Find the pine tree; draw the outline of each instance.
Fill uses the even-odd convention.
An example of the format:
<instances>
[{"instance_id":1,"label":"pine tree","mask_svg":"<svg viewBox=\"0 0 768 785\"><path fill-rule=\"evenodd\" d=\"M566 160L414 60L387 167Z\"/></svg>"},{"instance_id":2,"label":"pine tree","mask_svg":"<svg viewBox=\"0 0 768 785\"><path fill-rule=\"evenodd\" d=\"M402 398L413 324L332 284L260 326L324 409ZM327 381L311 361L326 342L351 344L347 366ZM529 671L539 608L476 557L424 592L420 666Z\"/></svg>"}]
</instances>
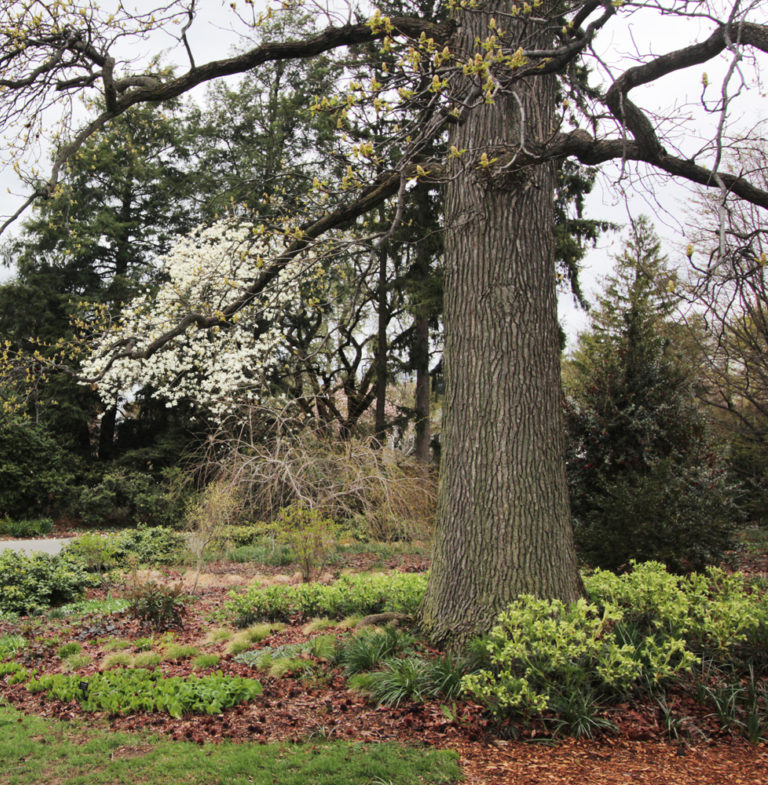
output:
<instances>
[{"instance_id":1,"label":"pine tree","mask_svg":"<svg viewBox=\"0 0 768 785\"><path fill-rule=\"evenodd\" d=\"M735 516L732 490L727 481L722 457L709 437L706 420L695 398L696 376L693 367L677 349L681 345L672 316L676 303L674 272L670 271L650 222L642 217L633 223L630 236L594 312L590 331L581 335L571 363L571 393L566 403L569 450L568 468L575 533L580 554L590 565L619 568L633 559L658 559L677 569L697 567L716 559L729 542L729 531Z\"/></svg>"}]
</instances>

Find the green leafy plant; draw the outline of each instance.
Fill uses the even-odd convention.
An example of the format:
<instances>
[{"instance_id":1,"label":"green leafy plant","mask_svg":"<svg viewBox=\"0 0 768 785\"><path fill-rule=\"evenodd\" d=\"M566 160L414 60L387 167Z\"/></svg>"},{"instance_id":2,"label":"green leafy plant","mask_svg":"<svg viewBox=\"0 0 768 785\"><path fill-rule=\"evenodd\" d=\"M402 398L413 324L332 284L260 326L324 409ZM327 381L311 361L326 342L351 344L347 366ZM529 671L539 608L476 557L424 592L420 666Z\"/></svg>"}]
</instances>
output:
<instances>
[{"instance_id":1,"label":"green leafy plant","mask_svg":"<svg viewBox=\"0 0 768 785\"><path fill-rule=\"evenodd\" d=\"M45 518L24 520L14 520L8 517L0 518L0 535L22 538L36 537L50 534L53 529L53 520L49 518Z\"/></svg>"},{"instance_id":2,"label":"green leafy plant","mask_svg":"<svg viewBox=\"0 0 768 785\"><path fill-rule=\"evenodd\" d=\"M578 705L575 695L593 696L593 702L609 697L623 695L646 673L652 681L657 682L688 671L697 660L681 639L673 637L646 638L639 649L618 640L612 627L623 618L622 610L608 604L601 608L582 599L569 605L556 600L547 601L526 594L511 604L500 615L485 644L492 666L463 677L462 686L467 692L499 716L518 716L524 719ZM558 718L567 718L567 711Z\"/></svg>"},{"instance_id":3,"label":"green leafy plant","mask_svg":"<svg viewBox=\"0 0 768 785\"><path fill-rule=\"evenodd\" d=\"M14 634L0 636L0 662L16 656L19 651L26 647L27 641L25 636Z\"/></svg>"},{"instance_id":4,"label":"green leafy plant","mask_svg":"<svg viewBox=\"0 0 768 785\"><path fill-rule=\"evenodd\" d=\"M135 668L151 668L160 664L164 658L159 653L152 651L145 651L139 653L133 658L132 665Z\"/></svg>"},{"instance_id":5,"label":"green leafy plant","mask_svg":"<svg viewBox=\"0 0 768 785\"><path fill-rule=\"evenodd\" d=\"M0 611L22 614L32 614L41 613L52 606L67 603L79 598L86 587L94 585L94 581L79 564L71 563L62 557L43 554L28 555L8 550L0 553Z\"/></svg>"},{"instance_id":6,"label":"green leafy plant","mask_svg":"<svg viewBox=\"0 0 768 785\"><path fill-rule=\"evenodd\" d=\"M87 666L91 663L92 659L89 655L82 653L77 653L69 656L64 660L67 669L72 671L79 670Z\"/></svg>"},{"instance_id":7,"label":"green leafy plant","mask_svg":"<svg viewBox=\"0 0 768 785\"><path fill-rule=\"evenodd\" d=\"M61 659L66 659L72 655L78 654L81 651L82 647L80 643L74 641L61 645L57 651L57 656Z\"/></svg>"},{"instance_id":8,"label":"green leafy plant","mask_svg":"<svg viewBox=\"0 0 768 785\"><path fill-rule=\"evenodd\" d=\"M243 594L230 593L230 600L225 607L225 612L233 618L238 626L245 626L259 620L287 620L294 616L309 618L321 615L339 619L355 614L368 614L384 612L414 613L420 604L427 583L427 575L422 573L392 573L384 575L345 575L333 584L323 585L314 583L289 586L251 587Z\"/></svg>"},{"instance_id":9,"label":"green leafy plant","mask_svg":"<svg viewBox=\"0 0 768 785\"><path fill-rule=\"evenodd\" d=\"M101 663L101 668L105 670L128 667L132 665L133 659L131 655L125 652L116 652L106 656Z\"/></svg>"},{"instance_id":10,"label":"green leafy plant","mask_svg":"<svg viewBox=\"0 0 768 785\"><path fill-rule=\"evenodd\" d=\"M202 654L195 657L192 662L192 666L193 670L206 670L214 667L219 664L220 660L219 655L213 654Z\"/></svg>"},{"instance_id":11,"label":"green leafy plant","mask_svg":"<svg viewBox=\"0 0 768 785\"><path fill-rule=\"evenodd\" d=\"M383 630L365 631L350 637L341 645L336 657L337 661L347 675L351 675L374 669L387 659L400 652L404 651L413 645L413 637L392 627L388 627Z\"/></svg>"},{"instance_id":12,"label":"green leafy plant","mask_svg":"<svg viewBox=\"0 0 768 785\"><path fill-rule=\"evenodd\" d=\"M165 677L157 672L144 669L123 669L94 675L84 680L78 675L48 674L33 680L27 685L30 692L44 692L47 696L65 702L77 700L85 711L104 711L113 715L128 714L140 711L163 711L174 717L197 713L217 714L230 707L252 699L262 692L261 684L257 680L224 676L221 672L203 677Z\"/></svg>"},{"instance_id":13,"label":"green leafy plant","mask_svg":"<svg viewBox=\"0 0 768 785\"><path fill-rule=\"evenodd\" d=\"M121 651L133 648L134 644L130 639L120 638L114 638L105 642L103 646L104 650L109 651Z\"/></svg>"},{"instance_id":14,"label":"green leafy plant","mask_svg":"<svg viewBox=\"0 0 768 785\"><path fill-rule=\"evenodd\" d=\"M117 565L117 556L121 548L120 536L106 535L88 532L79 536L66 546L66 552L70 557L81 561L87 570L97 572L102 572Z\"/></svg>"},{"instance_id":15,"label":"green leafy plant","mask_svg":"<svg viewBox=\"0 0 768 785\"><path fill-rule=\"evenodd\" d=\"M194 657L200 654L198 649L191 645L175 644L171 644L166 646L163 652L163 658L168 661L176 662Z\"/></svg>"}]
</instances>

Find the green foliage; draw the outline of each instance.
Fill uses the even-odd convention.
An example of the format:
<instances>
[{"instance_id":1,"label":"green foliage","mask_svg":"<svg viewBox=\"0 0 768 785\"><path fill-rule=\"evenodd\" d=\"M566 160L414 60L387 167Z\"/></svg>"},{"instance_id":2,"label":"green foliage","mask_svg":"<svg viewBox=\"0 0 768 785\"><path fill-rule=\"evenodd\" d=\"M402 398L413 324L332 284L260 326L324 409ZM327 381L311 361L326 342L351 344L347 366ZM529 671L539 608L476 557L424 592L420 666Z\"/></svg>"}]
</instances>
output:
<instances>
[{"instance_id":1,"label":"green foliage","mask_svg":"<svg viewBox=\"0 0 768 785\"><path fill-rule=\"evenodd\" d=\"M277 542L288 547L297 557L303 580L307 583L323 568L341 530L335 522L323 516L319 510L296 504L280 510L272 526Z\"/></svg>"},{"instance_id":2,"label":"green foliage","mask_svg":"<svg viewBox=\"0 0 768 785\"><path fill-rule=\"evenodd\" d=\"M192 658L198 656L200 653L196 647L191 645L177 644L168 644L163 651L163 658L168 661L176 662Z\"/></svg>"},{"instance_id":3,"label":"green foliage","mask_svg":"<svg viewBox=\"0 0 768 785\"><path fill-rule=\"evenodd\" d=\"M216 535L223 541L237 547L243 546L254 545L260 540L264 533L265 529L265 524L253 523L255 524L233 524L221 526Z\"/></svg>"},{"instance_id":4,"label":"green foliage","mask_svg":"<svg viewBox=\"0 0 768 785\"><path fill-rule=\"evenodd\" d=\"M166 527L158 526L129 529L117 533L103 534L88 533L78 537L66 546L63 554L70 562L82 564L87 570L98 571L133 560L140 564L161 565L176 563L181 557L185 543L183 534Z\"/></svg>"},{"instance_id":5,"label":"green foliage","mask_svg":"<svg viewBox=\"0 0 768 785\"><path fill-rule=\"evenodd\" d=\"M291 673L301 672L314 669L314 665L309 657L330 661L335 655L335 639L331 636L321 636L311 641L294 644L286 644L275 647L266 646L256 650L246 651L236 655L234 660L257 670L268 671L271 676L276 678Z\"/></svg>"},{"instance_id":6,"label":"green foliage","mask_svg":"<svg viewBox=\"0 0 768 785\"><path fill-rule=\"evenodd\" d=\"M138 653L133 659L132 664L133 668L151 668L157 666L163 661L163 657L159 653L151 651L146 651Z\"/></svg>"},{"instance_id":7,"label":"green foliage","mask_svg":"<svg viewBox=\"0 0 768 785\"><path fill-rule=\"evenodd\" d=\"M12 635L4 635L0 636L0 662L16 657L17 653L21 650L26 647L27 643L26 638L20 635L10 634Z\"/></svg>"},{"instance_id":8,"label":"green foliage","mask_svg":"<svg viewBox=\"0 0 768 785\"><path fill-rule=\"evenodd\" d=\"M619 569L632 560L657 559L678 570L699 569L717 560L730 544L734 524L738 518L733 488L728 479L723 455L709 437L707 423L696 401L696 364L685 353L685 340L670 316L676 300L674 274L668 270L658 242L647 219L635 221L632 234L592 318L592 330L580 336L579 345L566 371L566 417L569 439L568 468L575 536L580 555L588 565Z\"/></svg>"},{"instance_id":9,"label":"green foliage","mask_svg":"<svg viewBox=\"0 0 768 785\"><path fill-rule=\"evenodd\" d=\"M45 554L26 555L7 550L0 553L0 612L31 614L41 613L51 606L64 604L78 598L86 587L93 584L92 580L80 565L69 561L60 556L52 556Z\"/></svg>"},{"instance_id":10,"label":"green foliage","mask_svg":"<svg viewBox=\"0 0 768 785\"><path fill-rule=\"evenodd\" d=\"M91 662L91 658L89 655L81 653L75 653L66 658L65 663L68 670L73 671L79 670L88 666Z\"/></svg>"},{"instance_id":11,"label":"green foliage","mask_svg":"<svg viewBox=\"0 0 768 785\"><path fill-rule=\"evenodd\" d=\"M72 557L82 561L86 569L90 571L101 572L117 565L117 555L120 549L119 538L112 535L105 535L94 533L84 533L67 546L67 553Z\"/></svg>"},{"instance_id":12,"label":"green foliage","mask_svg":"<svg viewBox=\"0 0 768 785\"><path fill-rule=\"evenodd\" d=\"M71 464L66 458L57 440L42 427L19 417L1 417L0 422L0 516L18 518L45 515L66 507L73 479ZM5 519L0 526L0 530L8 524Z\"/></svg>"},{"instance_id":13,"label":"green foliage","mask_svg":"<svg viewBox=\"0 0 768 785\"><path fill-rule=\"evenodd\" d=\"M102 616L114 613L120 613L127 607L128 601L123 598L116 598L109 595L105 598L82 600L67 604L59 607L49 612L49 615L54 612L58 614L60 618L69 617L80 617L86 615L97 613Z\"/></svg>"},{"instance_id":14,"label":"green foliage","mask_svg":"<svg viewBox=\"0 0 768 785\"><path fill-rule=\"evenodd\" d=\"M757 672L755 662L764 658L768 625L768 597L750 592L743 578L710 567L706 574L672 575L659 563L636 564L631 572L620 576L599 569L584 578L588 598L569 605L523 595L498 616L498 623L483 643L489 662L477 672L468 674L461 682L465 691L501 718L529 719L540 716L554 730L566 729L587 736L606 725L597 712L602 705L640 689L655 688L688 675L702 657L746 674Z\"/></svg>"},{"instance_id":15,"label":"green foliage","mask_svg":"<svg viewBox=\"0 0 768 785\"><path fill-rule=\"evenodd\" d=\"M420 604L427 583L427 575L416 573L393 573L385 575L345 575L333 584L323 585L315 583L290 586L251 587L243 594L230 593L230 600L225 607L225 611L240 626L245 626L255 621L266 620L287 620L294 616L306 618L322 615L340 619L353 614L368 614L386 612L414 613Z\"/></svg>"},{"instance_id":16,"label":"green foliage","mask_svg":"<svg viewBox=\"0 0 768 785\"><path fill-rule=\"evenodd\" d=\"M173 482L166 482L146 472L118 468L103 472L97 483L81 487L75 511L84 524L91 526L120 525L134 525L156 527L173 526L181 522L184 510Z\"/></svg>"},{"instance_id":17,"label":"green foliage","mask_svg":"<svg viewBox=\"0 0 768 785\"><path fill-rule=\"evenodd\" d=\"M41 536L50 534L53 528L53 520L49 518L34 519L26 520L13 520L7 517L0 520L0 536L9 536L19 538L25 538Z\"/></svg>"},{"instance_id":18,"label":"green foliage","mask_svg":"<svg viewBox=\"0 0 768 785\"><path fill-rule=\"evenodd\" d=\"M192 662L192 668L195 670L206 670L214 667L219 664L220 660L219 655L213 654L202 654L195 657Z\"/></svg>"},{"instance_id":19,"label":"green foliage","mask_svg":"<svg viewBox=\"0 0 768 785\"><path fill-rule=\"evenodd\" d=\"M469 661L465 658L456 658L450 655L444 655L437 658L427 658L420 656L412 655L405 658L390 658L384 661L380 670L372 672L360 672L350 677L348 684L349 688L365 692L373 703L395 706L406 700L417 702L438 698L452 700L459 696L462 690L462 679L469 671Z\"/></svg>"},{"instance_id":20,"label":"green foliage","mask_svg":"<svg viewBox=\"0 0 768 785\"><path fill-rule=\"evenodd\" d=\"M230 707L250 700L263 692L260 683L256 680L225 676L220 672L204 677L166 677L156 672L143 669L124 669L110 672L98 673L86 679L78 675L51 674L42 676L30 682L27 689L32 692L45 692L47 696L65 702L76 700L86 712L103 711L113 715L131 714L140 711L161 711L176 717L194 713L217 714Z\"/></svg>"},{"instance_id":21,"label":"green foliage","mask_svg":"<svg viewBox=\"0 0 768 785\"><path fill-rule=\"evenodd\" d=\"M262 538L257 544L242 545L229 552L226 556L228 560L239 563L250 562L261 565L274 566L285 566L295 561L296 557L287 545L276 543L274 538Z\"/></svg>"},{"instance_id":22,"label":"green foliage","mask_svg":"<svg viewBox=\"0 0 768 785\"><path fill-rule=\"evenodd\" d=\"M101 571L124 563L130 559L142 564L157 565L176 563L181 556L184 546L184 538L181 533L161 526L151 528L142 527L109 534L86 533L78 537L66 546L64 553L66 557L74 562L78 562L91 571Z\"/></svg>"},{"instance_id":23,"label":"green foliage","mask_svg":"<svg viewBox=\"0 0 768 785\"><path fill-rule=\"evenodd\" d=\"M349 684L351 688L368 693L374 703L397 707L405 700L422 701L435 694L429 662L421 657L409 657L404 659L389 660L384 663L382 670L370 673L359 674L357 678Z\"/></svg>"},{"instance_id":24,"label":"green foliage","mask_svg":"<svg viewBox=\"0 0 768 785\"><path fill-rule=\"evenodd\" d=\"M180 585L176 586L166 586L151 581L132 587L128 595L128 613L147 627L157 631L165 630L182 625L186 599L182 594Z\"/></svg>"},{"instance_id":25,"label":"green foliage","mask_svg":"<svg viewBox=\"0 0 768 785\"><path fill-rule=\"evenodd\" d=\"M102 670L107 670L130 667L133 663L133 657L126 652L117 652L106 656L102 661L100 666Z\"/></svg>"}]
</instances>

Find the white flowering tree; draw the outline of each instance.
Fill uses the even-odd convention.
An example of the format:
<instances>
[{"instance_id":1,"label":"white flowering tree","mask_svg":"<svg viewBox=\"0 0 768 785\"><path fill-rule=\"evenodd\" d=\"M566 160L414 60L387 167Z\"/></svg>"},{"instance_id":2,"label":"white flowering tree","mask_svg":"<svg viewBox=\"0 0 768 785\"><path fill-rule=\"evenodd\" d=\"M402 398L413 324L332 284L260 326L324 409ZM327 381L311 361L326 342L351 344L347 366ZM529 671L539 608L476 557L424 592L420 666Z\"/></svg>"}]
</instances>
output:
<instances>
[{"instance_id":1,"label":"white flowering tree","mask_svg":"<svg viewBox=\"0 0 768 785\"><path fill-rule=\"evenodd\" d=\"M179 240L162 262L167 280L154 292L148 289L128 303L117 320L95 337L93 351L82 367L82 376L97 387L105 401L113 401L139 387L148 386L170 406L189 400L220 418L240 404L262 398L269 388L269 379L286 361L285 316L302 309L302 295L311 289L310 278L322 273L322 268L297 256L282 268L269 287L256 296L247 295L247 286L262 273L265 258L274 256L274 245L265 228L247 221L225 220L197 229ZM201 333L200 326L210 328Z\"/></svg>"}]
</instances>

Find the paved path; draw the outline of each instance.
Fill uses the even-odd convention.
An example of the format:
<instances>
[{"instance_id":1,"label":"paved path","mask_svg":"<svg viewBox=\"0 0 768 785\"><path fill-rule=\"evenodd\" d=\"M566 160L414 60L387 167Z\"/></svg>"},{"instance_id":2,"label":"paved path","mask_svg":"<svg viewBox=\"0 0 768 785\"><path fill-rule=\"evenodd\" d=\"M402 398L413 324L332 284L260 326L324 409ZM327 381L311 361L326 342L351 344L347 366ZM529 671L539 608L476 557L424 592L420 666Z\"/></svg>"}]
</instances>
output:
<instances>
[{"instance_id":1,"label":"paved path","mask_svg":"<svg viewBox=\"0 0 768 785\"><path fill-rule=\"evenodd\" d=\"M12 540L0 540L0 552L7 549L29 553L41 552L54 555L59 553L66 544L70 542L73 538L50 538L46 539Z\"/></svg>"}]
</instances>

